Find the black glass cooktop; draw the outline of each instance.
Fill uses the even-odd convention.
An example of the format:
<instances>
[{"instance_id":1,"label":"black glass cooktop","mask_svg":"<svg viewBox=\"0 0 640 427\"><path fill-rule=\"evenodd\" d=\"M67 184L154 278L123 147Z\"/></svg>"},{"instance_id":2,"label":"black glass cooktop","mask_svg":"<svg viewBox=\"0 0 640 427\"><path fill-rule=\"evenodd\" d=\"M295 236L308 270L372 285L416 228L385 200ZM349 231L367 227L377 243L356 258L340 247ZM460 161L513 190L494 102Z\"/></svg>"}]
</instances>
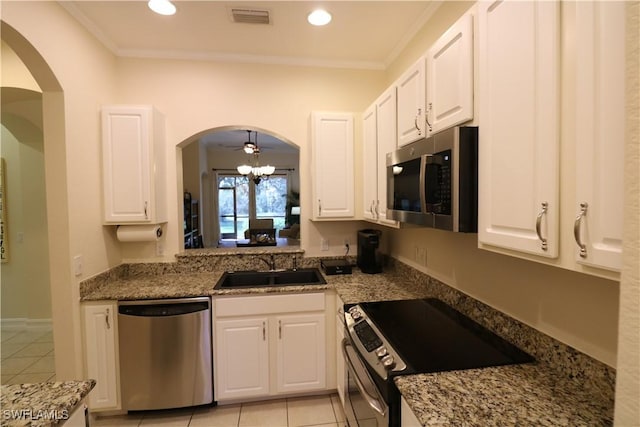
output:
<instances>
[{"instance_id":1,"label":"black glass cooktop","mask_svg":"<svg viewBox=\"0 0 640 427\"><path fill-rule=\"evenodd\" d=\"M420 299L363 303L359 304L408 366L404 374L438 372L533 362L534 358L482 326L437 299Z\"/></svg>"}]
</instances>

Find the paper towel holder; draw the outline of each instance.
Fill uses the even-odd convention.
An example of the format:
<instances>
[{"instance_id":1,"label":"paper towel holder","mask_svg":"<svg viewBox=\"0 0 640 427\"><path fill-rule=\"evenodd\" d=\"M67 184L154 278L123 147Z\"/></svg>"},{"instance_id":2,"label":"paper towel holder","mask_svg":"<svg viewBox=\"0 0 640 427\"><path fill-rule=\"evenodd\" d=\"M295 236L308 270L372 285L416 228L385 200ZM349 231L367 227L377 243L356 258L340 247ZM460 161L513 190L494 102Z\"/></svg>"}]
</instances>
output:
<instances>
[{"instance_id":1,"label":"paper towel holder","mask_svg":"<svg viewBox=\"0 0 640 427\"><path fill-rule=\"evenodd\" d=\"M136 223L132 224L120 224L116 226L116 231L117 239L122 242L134 242L139 241L139 242L159 240L163 234L163 228L162 224L143 224ZM130 233L133 228L135 230L132 232L138 235L124 235L121 239L120 233L121 229L126 231L123 233ZM144 229L140 232L140 228ZM144 228L148 229L145 232ZM153 228L152 231L148 228ZM154 234L148 232L150 231Z\"/></svg>"}]
</instances>

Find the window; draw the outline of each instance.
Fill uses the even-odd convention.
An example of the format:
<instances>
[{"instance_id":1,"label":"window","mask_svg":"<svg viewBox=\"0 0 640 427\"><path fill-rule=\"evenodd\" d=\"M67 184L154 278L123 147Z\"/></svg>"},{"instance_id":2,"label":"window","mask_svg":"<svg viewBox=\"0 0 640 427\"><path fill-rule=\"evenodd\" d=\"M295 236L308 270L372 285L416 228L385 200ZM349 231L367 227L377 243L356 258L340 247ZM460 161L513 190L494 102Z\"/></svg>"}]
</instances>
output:
<instances>
[{"instance_id":1,"label":"window","mask_svg":"<svg viewBox=\"0 0 640 427\"><path fill-rule=\"evenodd\" d=\"M267 179L263 179L258 186L245 176L219 174L218 179L218 214L220 239L245 239L245 232L249 227L249 218L255 218L259 219L268 218L273 218L276 233L285 226L288 185L288 178L286 174L273 174Z\"/></svg>"}]
</instances>

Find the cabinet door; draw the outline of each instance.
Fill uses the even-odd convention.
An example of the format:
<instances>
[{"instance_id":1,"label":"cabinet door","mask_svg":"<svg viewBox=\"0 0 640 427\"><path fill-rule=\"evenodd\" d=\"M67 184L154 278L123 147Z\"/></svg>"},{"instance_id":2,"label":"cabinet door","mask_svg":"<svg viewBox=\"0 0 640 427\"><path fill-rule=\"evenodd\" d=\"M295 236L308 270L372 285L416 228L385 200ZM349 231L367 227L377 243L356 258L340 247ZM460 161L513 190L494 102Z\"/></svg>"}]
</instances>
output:
<instances>
[{"instance_id":1,"label":"cabinet door","mask_svg":"<svg viewBox=\"0 0 640 427\"><path fill-rule=\"evenodd\" d=\"M310 391L326 388L326 369L325 314L313 314L311 315L290 315L277 317L278 336L277 353L277 393Z\"/></svg>"},{"instance_id":2,"label":"cabinet door","mask_svg":"<svg viewBox=\"0 0 640 427\"><path fill-rule=\"evenodd\" d=\"M117 306L113 304L93 304L84 306L84 323L87 376L96 380L96 385L88 397L91 410L106 409L116 409L120 408L118 384L118 360L116 343L117 337L116 332Z\"/></svg>"},{"instance_id":3,"label":"cabinet door","mask_svg":"<svg viewBox=\"0 0 640 427\"><path fill-rule=\"evenodd\" d=\"M472 119L473 115L473 16L465 15L456 23L432 46L427 55L427 99L426 112L427 134L436 133L440 131Z\"/></svg>"},{"instance_id":4,"label":"cabinet door","mask_svg":"<svg viewBox=\"0 0 640 427\"><path fill-rule=\"evenodd\" d=\"M624 169L625 89L625 2L576 2L576 40L581 40L576 46L577 52L576 75L576 203L576 242L584 245L582 250L576 245L576 259L579 263L616 270L621 270L622 261Z\"/></svg>"},{"instance_id":5,"label":"cabinet door","mask_svg":"<svg viewBox=\"0 0 640 427\"><path fill-rule=\"evenodd\" d=\"M345 402L345 396L347 383L345 363L344 357L342 353L342 341L345 337L344 332L344 318L340 316L337 316L336 323L336 375L337 382L336 380L338 394L341 402L344 408Z\"/></svg>"},{"instance_id":6,"label":"cabinet door","mask_svg":"<svg viewBox=\"0 0 640 427\"><path fill-rule=\"evenodd\" d=\"M362 182L363 188L363 215L365 219L376 220L376 214L375 207L378 196L378 175L377 164L378 160L377 143L377 129L376 106L375 104L366 110L363 116L363 178Z\"/></svg>"},{"instance_id":7,"label":"cabinet door","mask_svg":"<svg viewBox=\"0 0 640 427\"><path fill-rule=\"evenodd\" d=\"M215 367L214 371L216 400L269 395L268 323L266 317L244 319L220 320L215 320Z\"/></svg>"},{"instance_id":8,"label":"cabinet door","mask_svg":"<svg viewBox=\"0 0 640 427\"><path fill-rule=\"evenodd\" d=\"M375 207L376 218L382 223L389 225L397 225L397 221L387 220L386 214L387 208L387 182L386 159L387 153L393 152L397 147L397 116L397 104L396 87L391 87L376 100L377 122L377 195Z\"/></svg>"},{"instance_id":9,"label":"cabinet door","mask_svg":"<svg viewBox=\"0 0 640 427\"><path fill-rule=\"evenodd\" d=\"M417 418L404 398L405 397L401 397L401 422L400 427L421 427L422 425Z\"/></svg>"},{"instance_id":10,"label":"cabinet door","mask_svg":"<svg viewBox=\"0 0 640 427\"><path fill-rule=\"evenodd\" d=\"M559 2L535 2L501 1L503 2L479 2L480 94L479 177L479 219L478 236L481 248L493 246L554 258L558 255L559 176Z\"/></svg>"},{"instance_id":11,"label":"cabinet door","mask_svg":"<svg viewBox=\"0 0 640 427\"><path fill-rule=\"evenodd\" d=\"M397 95L397 142L398 146L402 146L422 138L426 135L425 130L425 105L426 101L425 92L425 58L421 58L399 78L396 83Z\"/></svg>"},{"instance_id":12,"label":"cabinet door","mask_svg":"<svg viewBox=\"0 0 640 427\"><path fill-rule=\"evenodd\" d=\"M103 127L104 204L106 222L124 223L131 222L145 222L149 220L151 204L150 133L150 110L137 108L105 108L102 113Z\"/></svg>"},{"instance_id":13,"label":"cabinet door","mask_svg":"<svg viewBox=\"0 0 640 427\"><path fill-rule=\"evenodd\" d=\"M102 109L103 180L104 222L110 224L145 223L161 223L167 221L165 181L166 177L164 137L164 118L150 106L110 106Z\"/></svg>"},{"instance_id":14,"label":"cabinet door","mask_svg":"<svg viewBox=\"0 0 640 427\"><path fill-rule=\"evenodd\" d=\"M313 112L312 117L312 161L314 166L313 179L313 215L314 219L333 218L351 218L355 216L354 188L354 152L353 115L348 113L323 113Z\"/></svg>"}]
</instances>

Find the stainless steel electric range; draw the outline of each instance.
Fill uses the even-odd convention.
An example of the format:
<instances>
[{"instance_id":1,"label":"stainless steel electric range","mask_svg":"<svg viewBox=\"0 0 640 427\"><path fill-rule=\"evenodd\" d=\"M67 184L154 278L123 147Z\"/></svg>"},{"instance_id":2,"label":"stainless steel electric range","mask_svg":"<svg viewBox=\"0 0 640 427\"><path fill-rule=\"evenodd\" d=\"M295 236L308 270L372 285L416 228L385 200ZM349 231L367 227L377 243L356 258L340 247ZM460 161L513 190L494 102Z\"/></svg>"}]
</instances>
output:
<instances>
[{"instance_id":1,"label":"stainless steel electric range","mask_svg":"<svg viewBox=\"0 0 640 427\"><path fill-rule=\"evenodd\" d=\"M363 426L400 426L400 395L393 381L394 376L468 369L532 362L532 357L487 329L437 299L406 300L369 302L345 307L345 338L341 344L345 361L345 413L350 427Z\"/></svg>"}]
</instances>

